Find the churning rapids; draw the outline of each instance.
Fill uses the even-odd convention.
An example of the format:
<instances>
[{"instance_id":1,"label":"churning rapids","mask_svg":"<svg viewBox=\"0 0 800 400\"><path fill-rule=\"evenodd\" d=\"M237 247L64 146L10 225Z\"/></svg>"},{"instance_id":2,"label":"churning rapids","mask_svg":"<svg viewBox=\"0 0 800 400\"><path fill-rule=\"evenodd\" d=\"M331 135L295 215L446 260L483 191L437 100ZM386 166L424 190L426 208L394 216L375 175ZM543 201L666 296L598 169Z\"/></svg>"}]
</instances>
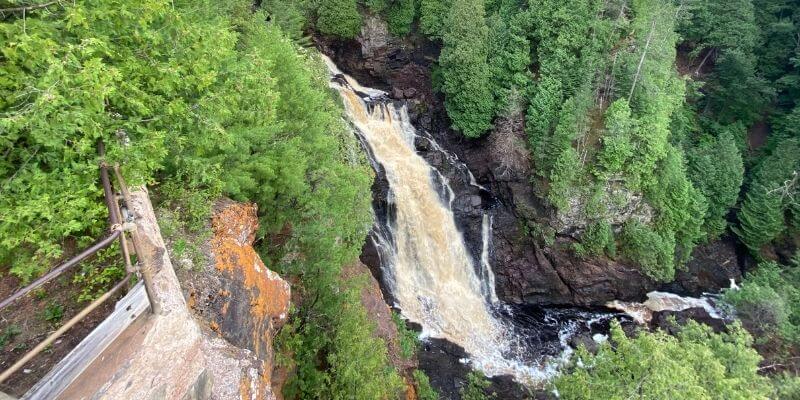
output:
<instances>
[{"instance_id":1,"label":"churning rapids","mask_svg":"<svg viewBox=\"0 0 800 400\"><path fill-rule=\"evenodd\" d=\"M487 210L483 219L483 239L481 259L474 260L465 244L463 236L457 228L451 206L454 195L445 178L415 151L414 140L418 133L409 121L405 106L395 104L381 91L360 86L355 80L341 73L331 61L326 59L333 77L331 85L341 94L350 122L367 150L374 169L384 171L389 184L392 215L376 225L371 236L380 254L384 281L403 317L422 325L422 336L446 339L462 347L468 353L473 366L489 376L512 375L519 383L531 384L548 378L555 372L558 362L569 354L568 338L579 330L591 330L593 325L606 325L615 314L554 310L538 310L534 313L521 311L497 302L489 257L491 241L491 216ZM549 362L545 360L545 355L554 356ZM451 156L450 162L459 162Z\"/></svg>"}]
</instances>

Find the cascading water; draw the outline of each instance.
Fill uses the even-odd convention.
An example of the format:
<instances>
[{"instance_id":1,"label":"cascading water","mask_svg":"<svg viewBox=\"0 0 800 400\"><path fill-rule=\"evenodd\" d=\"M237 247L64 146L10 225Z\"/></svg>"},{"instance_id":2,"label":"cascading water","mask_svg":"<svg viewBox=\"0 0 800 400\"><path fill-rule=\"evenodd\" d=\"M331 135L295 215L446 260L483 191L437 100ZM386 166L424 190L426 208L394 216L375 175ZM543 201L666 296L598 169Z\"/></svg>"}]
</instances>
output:
<instances>
[{"instance_id":1,"label":"cascading water","mask_svg":"<svg viewBox=\"0 0 800 400\"><path fill-rule=\"evenodd\" d=\"M591 329L593 314L543 310L535 319L498 303L490 262L492 215L484 212L481 232L482 246L479 260L474 261L455 222L452 207L455 195L445 176L426 162L415 150L414 141L419 135L410 123L404 106L398 107L380 91L360 86L355 80L341 73L330 59L325 59L334 77L331 84L340 94L350 121L367 149L374 169L384 172L389 185L389 201L393 207L390 220L377 224L371 237L379 254L385 282L395 303L405 317L423 326L422 336L446 339L461 346L470 356L470 362L488 376L511 375L521 383L535 383L555 374L555 364L540 366L540 356L566 354L567 340L582 323ZM445 155L450 163L467 174L470 185L485 191L476 181L466 166L428 137L433 148ZM603 314L598 320L608 320L612 314ZM549 334L550 343L542 343Z\"/></svg>"},{"instance_id":2,"label":"cascading water","mask_svg":"<svg viewBox=\"0 0 800 400\"><path fill-rule=\"evenodd\" d=\"M405 109L386 102L367 103L362 96L381 95L373 90L364 88L347 76L341 75L345 81L334 81L333 85L340 93L351 122L368 146L372 156L385 172L394 201L395 219L390 230L391 238L378 238L389 288L403 316L423 326L423 335L447 339L461 346L470 354L475 365L488 375L511 374L524 379L524 367L502 356L511 346L505 330L493 315L490 304L495 298L493 286L490 290L477 273L462 236L456 227L452 211L448 203L443 202L431 179L432 167L414 151L415 130L408 121ZM479 269L491 275L488 262ZM446 187L448 183L444 179L439 183ZM332 70L338 74L333 64L329 63Z\"/></svg>"}]
</instances>

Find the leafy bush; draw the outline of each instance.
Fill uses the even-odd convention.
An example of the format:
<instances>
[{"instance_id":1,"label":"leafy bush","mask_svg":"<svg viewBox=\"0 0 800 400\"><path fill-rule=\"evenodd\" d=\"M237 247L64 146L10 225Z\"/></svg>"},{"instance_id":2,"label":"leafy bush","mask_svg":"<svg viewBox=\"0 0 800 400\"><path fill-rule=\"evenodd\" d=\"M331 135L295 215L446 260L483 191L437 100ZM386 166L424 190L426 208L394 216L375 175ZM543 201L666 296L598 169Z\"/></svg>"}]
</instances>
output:
<instances>
[{"instance_id":1,"label":"leafy bush","mask_svg":"<svg viewBox=\"0 0 800 400\"><path fill-rule=\"evenodd\" d=\"M435 389L432 388L428 377L424 372L416 368L412 373L414 380L418 400L438 400L439 396Z\"/></svg>"},{"instance_id":2,"label":"leafy bush","mask_svg":"<svg viewBox=\"0 0 800 400\"><path fill-rule=\"evenodd\" d=\"M50 302L45 308L43 312L43 319L48 322L53 323L57 323L61 321L63 317L64 313L64 308L61 304L54 302Z\"/></svg>"},{"instance_id":3,"label":"leafy bush","mask_svg":"<svg viewBox=\"0 0 800 400\"><path fill-rule=\"evenodd\" d=\"M0 348L4 347L8 344L13 341L16 336L22 333L22 331L18 325L10 324L5 327L0 335ZM427 379L426 375L424 379Z\"/></svg>"},{"instance_id":4,"label":"leafy bush","mask_svg":"<svg viewBox=\"0 0 800 400\"><path fill-rule=\"evenodd\" d=\"M94 300L106 292L124 277L126 273L125 268L122 264L121 255L121 251L117 243L97 253L91 261L82 263L80 271L73 276L73 283L80 287L80 292L77 297L78 302L85 302Z\"/></svg>"},{"instance_id":5,"label":"leafy bush","mask_svg":"<svg viewBox=\"0 0 800 400\"><path fill-rule=\"evenodd\" d=\"M362 23L362 18L357 8L357 4L355 0L319 0L316 10L316 27L322 34L338 37L344 39L351 39L356 37L360 31Z\"/></svg>"},{"instance_id":6,"label":"leafy bush","mask_svg":"<svg viewBox=\"0 0 800 400\"><path fill-rule=\"evenodd\" d=\"M590 224L585 231L581 236L576 252L580 255L597 255L606 254L612 257L616 255L616 244L613 231L611 226L607 221L604 220Z\"/></svg>"},{"instance_id":7,"label":"leafy bush","mask_svg":"<svg viewBox=\"0 0 800 400\"><path fill-rule=\"evenodd\" d=\"M399 313L392 311L392 320L396 326L399 335L398 338L402 357L409 359L414 356L419 347L419 341L418 334L414 331L408 328L405 322Z\"/></svg>"},{"instance_id":8,"label":"leafy bush","mask_svg":"<svg viewBox=\"0 0 800 400\"><path fill-rule=\"evenodd\" d=\"M768 344L772 351L781 351L792 345L800 343L800 270L798 265L782 267L773 262L765 262L758 265L755 271L747 274L739 290L725 290L723 300L734 306L737 314L742 320L747 328L754 334L760 344Z\"/></svg>"},{"instance_id":9,"label":"leafy bush","mask_svg":"<svg viewBox=\"0 0 800 400\"><path fill-rule=\"evenodd\" d=\"M635 220L624 224L620 237L622 255L640 265L645 274L658 281L670 281L674 275L674 243L662 237L656 232Z\"/></svg>"},{"instance_id":10,"label":"leafy bush","mask_svg":"<svg viewBox=\"0 0 800 400\"><path fill-rule=\"evenodd\" d=\"M388 24L389 32L396 36L403 36L411 32L413 22L416 16L417 0L395 0L388 8L386 12L386 19Z\"/></svg>"},{"instance_id":11,"label":"leafy bush","mask_svg":"<svg viewBox=\"0 0 800 400\"><path fill-rule=\"evenodd\" d=\"M771 391L768 380L758 374L758 364L761 358L750 346L752 339L748 333L736 325L731 326L729 333L716 334L707 326L691 321L674 337L660 331L652 333L641 331L634 337L627 337L617 321L613 321L609 341L602 344L596 354L589 353L582 345L572 357L570 365L564 374L555 379L554 385L562 399L614 399L637 398L668 399L767 399Z\"/></svg>"},{"instance_id":12,"label":"leafy bush","mask_svg":"<svg viewBox=\"0 0 800 400\"><path fill-rule=\"evenodd\" d=\"M493 399L497 397L495 393L488 395L486 393L487 389L491 386L491 382L482 374L476 371L471 371L467 376L467 384L460 389L460 393L462 400L482 400Z\"/></svg>"},{"instance_id":13,"label":"leafy bush","mask_svg":"<svg viewBox=\"0 0 800 400\"><path fill-rule=\"evenodd\" d=\"M453 0L420 0L420 31L432 38L438 39L442 38L443 32L449 9Z\"/></svg>"}]
</instances>

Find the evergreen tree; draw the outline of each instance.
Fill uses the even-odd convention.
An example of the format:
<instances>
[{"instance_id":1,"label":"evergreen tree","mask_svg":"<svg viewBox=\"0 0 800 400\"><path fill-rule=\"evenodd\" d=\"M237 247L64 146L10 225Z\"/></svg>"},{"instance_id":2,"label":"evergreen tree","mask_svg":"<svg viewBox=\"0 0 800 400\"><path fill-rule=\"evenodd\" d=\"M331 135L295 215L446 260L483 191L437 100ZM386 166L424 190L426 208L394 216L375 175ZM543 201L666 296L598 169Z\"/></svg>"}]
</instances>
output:
<instances>
[{"instance_id":1,"label":"evergreen tree","mask_svg":"<svg viewBox=\"0 0 800 400\"><path fill-rule=\"evenodd\" d=\"M451 4L454 0L420 0L420 31L431 38L441 39L445 28L448 14L448 10L450 10Z\"/></svg>"},{"instance_id":2,"label":"evergreen tree","mask_svg":"<svg viewBox=\"0 0 800 400\"><path fill-rule=\"evenodd\" d=\"M351 39L356 37L360 31L362 22L362 18L357 8L356 0L320 0L316 10L316 27L322 34L338 37L344 39Z\"/></svg>"},{"instance_id":3,"label":"evergreen tree","mask_svg":"<svg viewBox=\"0 0 800 400\"><path fill-rule=\"evenodd\" d=\"M689 155L689 174L694 184L704 196L708 204L708 208L704 219L705 228L712 239L721 234L725 229L727 225L725 217L738 200L740 188L743 180L744 170L743 161L732 134L727 132L721 136L716 138L693 149Z\"/></svg>"},{"instance_id":4,"label":"evergreen tree","mask_svg":"<svg viewBox=\"0 0 800 400\"><path fill-rule=\"evenodd\" d=\"M488 52L488 29L484 19L483 0L453 0L447 19L443 36L443 46L439 61L442 69L443 91L446 97L445 106L454 128L468 137L478 137L491 127L494 107L491 90L489 66L487 62Z\"/></svg>"}]
</instances>

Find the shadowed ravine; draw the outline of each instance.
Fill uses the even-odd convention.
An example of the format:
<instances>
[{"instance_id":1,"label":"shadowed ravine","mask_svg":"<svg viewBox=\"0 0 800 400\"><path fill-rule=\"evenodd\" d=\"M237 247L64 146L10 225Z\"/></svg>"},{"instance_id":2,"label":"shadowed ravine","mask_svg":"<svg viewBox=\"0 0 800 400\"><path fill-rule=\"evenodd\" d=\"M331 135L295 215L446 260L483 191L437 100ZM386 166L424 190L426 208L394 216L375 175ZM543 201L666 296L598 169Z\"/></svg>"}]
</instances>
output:
<instances>
[{"instance_id":1,"label":"shadowed ravine","mask_svg":"<svg viewBox=\"0 0 800 400\"><path fill-rule=\"evenodd\" d=\"M576 332L577 320L587 323L594 320L609 319L612 314L575 314L566 325L545 320L540 324L550 326L558 332L546 349L531 349L532 344L543 345L538 339L537 321L515 315L510 308L498 303L488 254L491 243L491 217L487 212L483 219L482 252L479 260L473 260L455 223L451 206L453 194L445 178L416 153L413 143L417 133L409 121L404 106L397 106L380 91L360 86L355 80L341 73L331 61L327 60L333 76L332 85L341 94L350 122L367 147L373 166L384 171L389 184L393 215L373 232L372 238L380 255L384 283L404 317L422 326L422 336L446 339L462 347L469 355L473 366L489 376L512 375L517 381L530 384L548 378L554 371L553 365L543 366L541 354L556 355L566 349L568 336ZM540 318L553 318L549 313Z\"/></svg>"}]
</instances>

